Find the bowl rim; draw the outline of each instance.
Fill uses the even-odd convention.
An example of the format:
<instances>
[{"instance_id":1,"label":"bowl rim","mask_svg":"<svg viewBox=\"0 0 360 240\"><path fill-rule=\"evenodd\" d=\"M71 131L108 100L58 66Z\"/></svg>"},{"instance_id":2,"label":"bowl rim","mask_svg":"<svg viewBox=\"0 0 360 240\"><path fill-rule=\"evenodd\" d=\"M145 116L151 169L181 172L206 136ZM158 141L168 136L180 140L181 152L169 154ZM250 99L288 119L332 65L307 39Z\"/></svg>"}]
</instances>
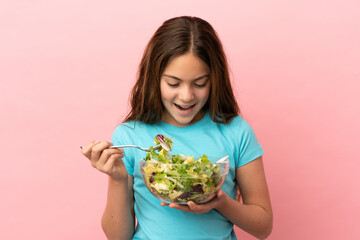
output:
<instances>
[{"instance_id":1,"label":"bowl rim","mask_svg":"<svg viewBox=\"0 0 360 240\"><path fill-rule=\"evenodd\" d=\"M159 164L174 165L191 165L195 163L171 163L157 162L159 163L155 162L150 162L154 164ZM215 162L205 163L201 163L197 162L196 164L215 164L219 165L223 164L225 165L229 165L229 161L226 161L222 162ZM145 159L140 159L140 162L149 162L144 160Z\"/></svg>"},{"instance_id":2,"label":"bowl rim","mask_svg":"<svg viewBox=\"0 0 360 240\"><path fill-rule=\"evenodd\" d=\"M206 177L209 178L224 177L225 175L226 177L229 172L230 168L229 163L229 161L225 161L227 162L213 163L197 163L202 165L204 164L211 165L215 165L223 166L222 169L226 170L224 171L220 171L220 175L219 175L215 177ZM143 159L140 160L140 164L139 166L141 175L144 176L148 176L150 175L146 175L144 171L143 172L143 167L147 161L146 161ZM160 162L158 163L150 162L150 163L158 165L169 165L173 166L182 165L192 165L192 163L181 164L165 163ZM176 177L170 176L173 178L179 179L184 178L184 179L186 178L201 179L201 177L180 177L174 176Z\"/></svg>"}]
</instances>

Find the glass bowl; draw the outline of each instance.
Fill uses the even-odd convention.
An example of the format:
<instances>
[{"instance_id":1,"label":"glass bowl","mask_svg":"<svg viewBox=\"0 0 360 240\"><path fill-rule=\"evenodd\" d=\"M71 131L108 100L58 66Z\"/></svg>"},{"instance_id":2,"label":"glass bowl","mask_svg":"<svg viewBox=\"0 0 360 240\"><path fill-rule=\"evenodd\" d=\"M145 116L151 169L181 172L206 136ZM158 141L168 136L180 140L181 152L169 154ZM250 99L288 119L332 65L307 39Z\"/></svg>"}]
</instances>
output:
<instances>
[{"instance_id":1,"label":"glass bowl","mask_svg":"<svg viewBox=\"0 0 360 240\"><path fill-rule=\"evenodd\" d=\"M162 201L169 203L173 202L178 203L185 204L189 201L192 201L196 203L204 203L209 201L213 198L224 183L227 174L229 170L229 161L214 163L198 163L181 164L161 163L157 163L149 161L140 160L140 170L145 184L149 191L156 197Z\"/></svg>"}]
</instances>

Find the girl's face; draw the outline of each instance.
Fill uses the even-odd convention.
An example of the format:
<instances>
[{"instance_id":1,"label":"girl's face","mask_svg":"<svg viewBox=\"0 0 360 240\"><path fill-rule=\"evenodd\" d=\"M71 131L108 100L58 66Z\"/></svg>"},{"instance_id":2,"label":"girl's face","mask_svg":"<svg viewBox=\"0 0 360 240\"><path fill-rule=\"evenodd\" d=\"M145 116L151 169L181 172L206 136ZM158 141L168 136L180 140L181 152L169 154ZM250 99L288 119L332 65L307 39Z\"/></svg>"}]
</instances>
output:
<instances>
[{"instance_id":1,"label":"girl's face","mask_svg":"<svg viewBox=\"0 0 360 240\"><path fill-rule=\"evenodd\" d=\"M184 127L199 121L203 116L205 112L201 110L208 100L210 89L209 69L206 64L200 59L189 52L173 59L169 61L161 77L160 83L161 99L165 108L163 112L162 119L165 122L172 125L180 127Z\"/></svg>"}]
</instances>

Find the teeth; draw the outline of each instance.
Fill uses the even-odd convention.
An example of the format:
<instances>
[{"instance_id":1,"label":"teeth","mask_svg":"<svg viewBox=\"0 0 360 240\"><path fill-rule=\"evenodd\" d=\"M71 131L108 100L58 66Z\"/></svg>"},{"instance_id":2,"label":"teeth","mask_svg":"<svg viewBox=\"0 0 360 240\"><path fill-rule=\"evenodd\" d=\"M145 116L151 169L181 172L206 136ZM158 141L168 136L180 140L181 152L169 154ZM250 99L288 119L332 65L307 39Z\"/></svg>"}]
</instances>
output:
<instances>
[{"instance_id":1,"label":"teeth","mask_svg":"<svg viewBox=\"0 0 360 240\"><path fill-rule=\"evenodd\" d=\"M175 104L180 108L183 109L188 109L192 107L194 105L188 106L183 106Z\"/></svg>"},{"instance_id":2,"label":"teeth","mask_svg":"<svg viewBox=\"0 0 360 240\"><path fill-rule=\"evenodd\" d=\"M191 106L186 107L180 106L182 108L187 109L191 107Z\"/></svg>"}]
</instances>

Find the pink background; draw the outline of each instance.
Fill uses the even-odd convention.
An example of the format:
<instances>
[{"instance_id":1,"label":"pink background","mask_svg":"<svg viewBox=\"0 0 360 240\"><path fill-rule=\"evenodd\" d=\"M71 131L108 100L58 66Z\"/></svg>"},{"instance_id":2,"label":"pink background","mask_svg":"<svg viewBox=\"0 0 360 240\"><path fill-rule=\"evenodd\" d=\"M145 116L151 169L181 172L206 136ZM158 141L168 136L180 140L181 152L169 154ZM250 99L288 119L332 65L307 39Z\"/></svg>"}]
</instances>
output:
<instances>
[{"instance_id":1,"label":"pink background","mask_svg":"<svg viewBox=\"0 0 360 240\"><path fill-rule=\"evenodd\" d=\"M359 84L360 74L360 2L356 0L254 1L195 1L183 0L176 3L172 1L100 1L78 0L49 1L41 0L26 1L15 0L0 2L0 104L1 110L0 239L105 239L100 226L100 220L105 203L107 180L106 176L96 171L80 153L79 146L93 140L109 140L113 130L128 110L127 100L129 91L134 82L138 64L146 43L158 26L168 18L181 15L195 15L210 21L221 37L231 66L234 87L245 118L253 127L265 151L264 159L274 212L274 229L270 239L360 239L359 217L360 211L359 175L360 161L358 152L360 131ZM255 239L237 228L238 239Z\"/></svg>"}]
</instances>

